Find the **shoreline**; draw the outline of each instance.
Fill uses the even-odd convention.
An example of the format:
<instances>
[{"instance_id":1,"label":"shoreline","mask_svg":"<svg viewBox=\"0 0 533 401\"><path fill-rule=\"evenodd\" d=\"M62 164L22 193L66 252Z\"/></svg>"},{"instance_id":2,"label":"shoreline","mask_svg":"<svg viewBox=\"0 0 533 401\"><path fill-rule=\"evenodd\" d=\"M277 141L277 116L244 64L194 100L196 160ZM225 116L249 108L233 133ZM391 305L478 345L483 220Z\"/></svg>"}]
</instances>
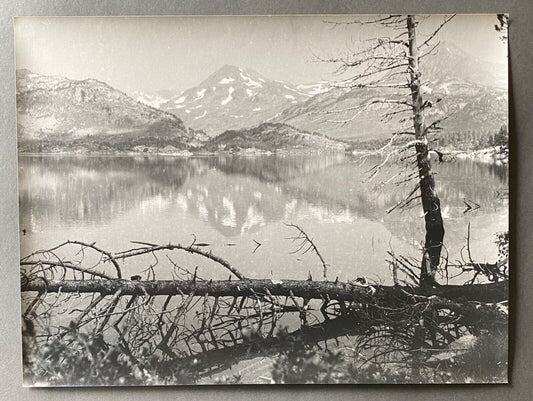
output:
<instances>
[{"instance_id":1,"label":"shoreline","mask_svg":"<svg viewBox=\"0 0 533 401\"><path fill-rule=\"evenodd\" d=\"M447 153L451 154L454 157L459 159L466 160L468 159L490 164L491 163L498 165L508 165L509 161L509 154L505 155L501 153L502 151L501 147L491 147L472 151L468 151L454 150Z\"/></svg>"},{"instance_id":2,"label":"shoreline","mask_svg":"<svg viewBox=\"0 0 533 401\"><path fill-rule=\"evenodd\" d=\"M285 150L281 149L273 150L260 150L256 149L252 150L248 150L238 151L211 151L192 152L188 151L172 153L156 152L145 153L141 152L122 152L110 153L88 152L77 152L73 151L55 152L17 152L18 156L69 156L73 157L77 156L92 157L175 157L181 158L198 157L207 157L225 155L252 156L291 155L313 155L346 153L342 150L327 149L313 150L295 149Z\"/></svg>"},{"instance_id":3,"label":"shoreline","mask_svg":"<svg viewBox=\"0 0 533 401\"><path fill-rule=\"evenodd\" d=\"M502 151L501 147L497 146L498 147L492 147L475 150L473 150L439 149L444 155L444 157L449 156L453 158L464 160L470 160L487 164L504 165L508 165L509 161L509 156L501 153ZM374 150L365 150L364 149L351 151L349 155L358 156L373 155L371 154L380 155ZM430 150L430 155L435 153Z\"/></svg>"},{"instance_id":4,"label":"shoreline","mask_svg":"<svg viewBox=\"0 0 533 401\"><path fill-rule=\"evenodd\" d=\"M59 152L27 152L19 151L17 156L29 156L33 157L40 156L50 157L54 156L77 157L81 156L86 157L169 157L181 158L208 157L226 155L247 156L251 157L258 156L285 155L308 155L335 154L344 153L349 156L361 156L373 154L375 151L363 149L346 152L341 150L329 149L322 149L318 150L310 149L292 149L288 150L280 149L272 150L250 149L244 149L240 151L201 151L197 152L185 151L172 153L158 152L151 152L147 153L139 152L120 152L110 153L65 151ZM509 159L508 155L502 155L500 147L492 147L472 151L454 150L445 150L444 154L463 160L470 160L488 164L505 165L509 164Z\"/></svg>"}]
</instances>

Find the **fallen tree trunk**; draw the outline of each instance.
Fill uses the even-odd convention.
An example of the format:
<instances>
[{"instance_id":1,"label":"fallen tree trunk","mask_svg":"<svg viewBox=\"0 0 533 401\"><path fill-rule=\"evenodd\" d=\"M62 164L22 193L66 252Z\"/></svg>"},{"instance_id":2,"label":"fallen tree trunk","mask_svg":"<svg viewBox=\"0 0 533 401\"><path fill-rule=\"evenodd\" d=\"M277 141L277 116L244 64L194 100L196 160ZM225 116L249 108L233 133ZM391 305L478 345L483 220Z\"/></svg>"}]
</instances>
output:
<instances>
[{"instance_id":1,"label":"fallen tree trunk","mask_svg":"<svg viewBox=\"0 0 533 401\"><path fill-rule=\"evenodd\" d=\"M107 280L48 280L38 279L22 283L21 290L27 292L98 293L106 295L116 294L120 289L120 296L133 295L148 295L152 296L167 295L222 296L254 296L260 294L266 294L276 296L293 296L308 299L316 299L346 301L351 301L359 303L376 303L384 306L388 305L393 306L399 301L408 301L417 296L428 297L434 296L459 301L473 301L491 303L501 302L508 299L508 282L470 285L445 285L434 288L399 286L373 286L359 285L347 282L255 279L248 279L235 281L227 280L195 281L191 280L185 281L164 280L148 281L135 281L119 279Z\"/></svg>"}]
</instances>

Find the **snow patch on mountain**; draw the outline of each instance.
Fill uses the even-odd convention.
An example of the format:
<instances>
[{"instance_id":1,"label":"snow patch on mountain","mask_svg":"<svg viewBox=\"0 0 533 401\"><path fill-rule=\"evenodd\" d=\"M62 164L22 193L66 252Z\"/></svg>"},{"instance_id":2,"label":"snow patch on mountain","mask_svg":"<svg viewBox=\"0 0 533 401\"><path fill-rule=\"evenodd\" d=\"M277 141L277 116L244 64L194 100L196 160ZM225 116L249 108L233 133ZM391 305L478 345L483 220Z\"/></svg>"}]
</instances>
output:
<instances>
[{"instance_id":1,"label":"snow patch on mountain","mask_svg":"<svg viewBox=\"0 0 533 401\"><path fill-rule=\"evenodd\" d=\"M248 75L243 74L242 70L240 73L240 77L244 80L244 84L248 86L262 88L263 86L263 85L256 81L255 81Z\"/></svg>"},{"instance_id":2,"label":"snow patch on mountain","mask_svg":"<svg viewBox=\"0 0 533 401\"><path fill-rule=\"evenodd\" d=\"M331 86L329 82L321 81L323 82L308 84L300 84L295 87L299 90L299 91L304 93L311 97L318 94L324 93L330 90Z\"/></svg>"},{"instance_id":3,"label":"snow patch on mountain","mask_svg":"<svg viewBox=\"0 0 533 401\"><path fill-rule=\"evenodd\" d=\"M206 89L204 88L196 92L196 98L192 101L197 101L201 99L205 96Z\"/></svg>"},{"instance_id":4,"label":"snow patch on mountain","mask_svg":"<svg viewBox=\"0 0 533 401\"><path fill-rule=\"evenodd\" d=\"M225 105L234 99L232 95L234 91L234 88L232 87L230 87L228 91L228 96L224 99L221 101L221 105Z\"/></svg>"},{"instance_id":5,"label":"snow patch on mountain","mask_svg":"<svg viewBox=\"0 0 533 401\"><path fill-rule=\"evenodd\" d=\"M203 110L203 113L199 116L194 117L195 119L196 120L197 120L206 116L207 114L207 110Z\"/></svg>"},{"instance_id":6,"label":"snow patch on mountain","mask_svg":"<svg viewBox=\"0 0 533 401\"><path fill-rule=\"evenodd\" d=\"M136 92L133 96L135 100L139 102L155 108L159 108L161 104L167 101L168 100L161 97L146 93L140 92Z\"/></svg>"}]
</instances>

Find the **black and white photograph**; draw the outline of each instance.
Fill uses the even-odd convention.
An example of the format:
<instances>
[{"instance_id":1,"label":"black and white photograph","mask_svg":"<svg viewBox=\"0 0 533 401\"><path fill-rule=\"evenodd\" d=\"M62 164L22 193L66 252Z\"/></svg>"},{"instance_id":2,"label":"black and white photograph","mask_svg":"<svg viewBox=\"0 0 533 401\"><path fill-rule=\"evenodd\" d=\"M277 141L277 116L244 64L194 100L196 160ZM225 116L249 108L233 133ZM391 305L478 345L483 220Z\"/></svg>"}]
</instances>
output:
<instances>
[{"instance_id":1,"label":"black and white photograph","mask_svg":"<svg viewBox=\"0 0 533 401\"><path fill-rule=\"evenodd\" d=\"M14 22L16 86L22 350L24 386L141 386L278 384L443 384L508 382L509 258L509 169L508 14L438 14L430 15L358 15L61 17L15 17Z\"/></svg>"}]
</instances>

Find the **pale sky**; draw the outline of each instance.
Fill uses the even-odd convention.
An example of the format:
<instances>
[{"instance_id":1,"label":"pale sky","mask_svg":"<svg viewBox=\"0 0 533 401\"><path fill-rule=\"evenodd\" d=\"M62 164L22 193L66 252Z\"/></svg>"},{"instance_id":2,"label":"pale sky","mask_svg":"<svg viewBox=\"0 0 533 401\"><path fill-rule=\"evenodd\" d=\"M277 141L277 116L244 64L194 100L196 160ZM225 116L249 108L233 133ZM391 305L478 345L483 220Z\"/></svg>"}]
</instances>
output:
<instances>
[{"instance_id":1,"label":"pale sky","mask_svg":"<svg viewBox=\"0 0 533 401\"><path fill-rule=\"evenodd\" d=\"M357 46L359 40L375 36L380 32L368 25L352 25L334 26L323 21L350 21L355 17L325 16L269 16L251 17L17 17L15 21L15 42L16 68L25 68L44 75L60 75L73 79L95 78L130 94L135 90L150 91L165 89L185 90L200 83L210 74L225 64L254 69L268 78L287 81L297 84L332 79L333 65L316 62L315 54L324 57L345 53L349 47ZM456 45L466 52L486 61L506 63L507 45L500 40L493 26L497 23L496 14L486 15L458 15L439 33L439 39ZM442 22L444 16L432 16L420 24L419 34L423 35Z\"/></svg>"}]
</instances>

